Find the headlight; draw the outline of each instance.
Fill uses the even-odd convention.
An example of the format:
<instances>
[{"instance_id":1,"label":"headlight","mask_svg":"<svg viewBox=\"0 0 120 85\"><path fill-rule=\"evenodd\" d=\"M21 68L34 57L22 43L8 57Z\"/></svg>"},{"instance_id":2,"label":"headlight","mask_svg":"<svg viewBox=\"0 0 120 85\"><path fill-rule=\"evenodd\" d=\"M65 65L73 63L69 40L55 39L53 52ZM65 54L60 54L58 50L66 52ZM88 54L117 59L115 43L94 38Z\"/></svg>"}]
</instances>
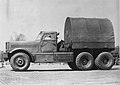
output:
<instances>
[{"instance_id":1,"label":"headlight","mask_svg":"<svg viewBox=\"0 0 120 85\"><path fill-rule=\"evenodd\" d=\"M6 42L6 47L5 45L6 51L6 53L9 49L9 42Z\"/></svg>"}]
</instances>

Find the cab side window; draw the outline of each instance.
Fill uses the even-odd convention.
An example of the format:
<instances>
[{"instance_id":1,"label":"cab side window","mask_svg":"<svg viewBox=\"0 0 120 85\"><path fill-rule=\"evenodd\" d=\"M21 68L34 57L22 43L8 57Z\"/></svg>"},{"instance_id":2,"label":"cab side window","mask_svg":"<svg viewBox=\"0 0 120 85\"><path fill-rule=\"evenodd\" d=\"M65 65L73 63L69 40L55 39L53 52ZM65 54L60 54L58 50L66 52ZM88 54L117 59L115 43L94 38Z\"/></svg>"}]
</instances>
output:
<instances>
[{"instance_id":1,"label":"cab side window","mask_svg":"<svg viewBox=\"0 0 120 85\"><path fill-rule=\"evenodd\" d=\"M55 35L53 34L47 34L45 35L43 40L55 40Z\"/></svg>"},{"instance_id":2,"label":"cab side window","mask_svg":"<svg viewBox=\"0 0 120 85\"><path fill-rule=\"evenodd\" d=\"M51 40L51 36L45 36L44 40Z\"/></svg>"}]
</instances>

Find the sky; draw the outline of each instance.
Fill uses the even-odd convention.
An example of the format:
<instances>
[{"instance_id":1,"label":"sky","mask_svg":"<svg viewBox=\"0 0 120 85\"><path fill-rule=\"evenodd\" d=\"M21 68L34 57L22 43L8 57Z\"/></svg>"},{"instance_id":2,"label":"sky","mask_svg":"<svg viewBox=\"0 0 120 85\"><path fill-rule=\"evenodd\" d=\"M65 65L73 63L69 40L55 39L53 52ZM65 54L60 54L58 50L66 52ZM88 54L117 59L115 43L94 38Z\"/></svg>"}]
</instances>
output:
<instances>
[{"instance_id":1,"label":"sky","mask_svg":"<svg viewBox=\"0 0 120 85\"><path fill-rule=\"evenodd\" d=\"M119 4L119 0L0 0L0 50L4 50L5 48L5 43L6 41L10 41L11 36L15 37L15 34L19 34L21 33L25 35L27 41L34 41L40 31L56 31L60 33L59 37L59 41L61 39L64 39L64 25L66 17L77 17L96 18L109 18L113 24L114 29L115 33L115 44L118 45L119 43L120 38L119 37L119 16L118 18L119 12L118 13Z\"/></svg>"}]
</instances>

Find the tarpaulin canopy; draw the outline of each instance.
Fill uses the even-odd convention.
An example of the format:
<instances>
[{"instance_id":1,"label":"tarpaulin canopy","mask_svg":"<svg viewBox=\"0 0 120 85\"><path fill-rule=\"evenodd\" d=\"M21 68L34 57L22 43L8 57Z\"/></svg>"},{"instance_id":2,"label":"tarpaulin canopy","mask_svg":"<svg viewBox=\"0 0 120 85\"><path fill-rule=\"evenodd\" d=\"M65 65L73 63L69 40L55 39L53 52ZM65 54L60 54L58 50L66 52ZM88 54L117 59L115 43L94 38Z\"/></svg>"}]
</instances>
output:
<instances>
[{"instance_id":1,"label":"tarpaulin canopy","mask_svg":"<svg viewBox=\"0 0 120 85\"><path fill-rule=\"evenodd\" d=\"M112 47L113 49L114 45L114 32L112 24L110 20L106 18L105 19L95 18L73 18L67 17L65 24L64 33L64 39L66 43L71 43L71 42L73 43L73 47L75 48L78 47L76 48L81 47L79 48L84 47L82 46L84 42L84 46L85 48L85 43L87 43L86 46L87 47L91 46L89 47L101 48L102 47L97 47L100 46L105 47L105 46L109 48L110 47ZM97 46L96 47L93 45L96 45L94 44L99 45Z\"/></svg>"}]
</instances>

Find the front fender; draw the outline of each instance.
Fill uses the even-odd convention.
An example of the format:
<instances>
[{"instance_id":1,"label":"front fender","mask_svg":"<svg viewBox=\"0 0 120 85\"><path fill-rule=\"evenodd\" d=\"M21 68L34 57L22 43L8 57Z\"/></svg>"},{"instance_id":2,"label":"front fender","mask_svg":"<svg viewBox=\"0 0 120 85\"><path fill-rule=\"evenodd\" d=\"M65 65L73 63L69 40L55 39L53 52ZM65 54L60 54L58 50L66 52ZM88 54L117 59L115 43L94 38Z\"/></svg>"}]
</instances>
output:
<instances>
[{"instance_id":1,"label":"front fender","mask_svg":"<svg viewBox=\"0 0 120 85\"><path fill-rule=\"evenodd\" d=\"M10 54L16 51L23 50L29 52L28 50L21 48L16 48L14 49L9 52Z\"/></svg>"},{"instance_id":2,"label":"front fender","mask_svg":"<svg viewBox=\"0 0 120 85\"><path fill-rule=\"evenodd\" d=\"M8 53L11 55L11 56L16 53L19 52L23 52L30 56L31 61L34 61L35 60L31 52L30 53L27 49L21 48L16 48L12 50Z\"/></svg>"}]
</instances>

